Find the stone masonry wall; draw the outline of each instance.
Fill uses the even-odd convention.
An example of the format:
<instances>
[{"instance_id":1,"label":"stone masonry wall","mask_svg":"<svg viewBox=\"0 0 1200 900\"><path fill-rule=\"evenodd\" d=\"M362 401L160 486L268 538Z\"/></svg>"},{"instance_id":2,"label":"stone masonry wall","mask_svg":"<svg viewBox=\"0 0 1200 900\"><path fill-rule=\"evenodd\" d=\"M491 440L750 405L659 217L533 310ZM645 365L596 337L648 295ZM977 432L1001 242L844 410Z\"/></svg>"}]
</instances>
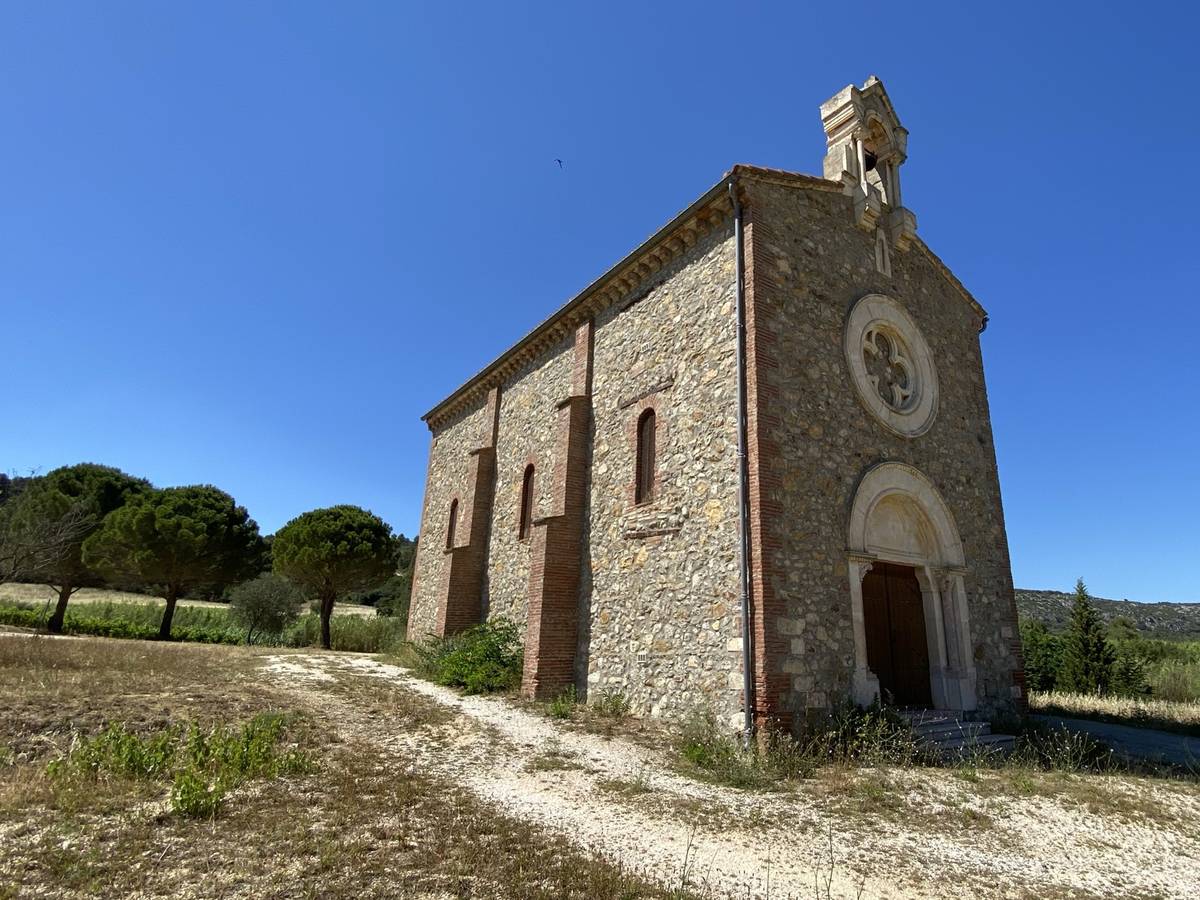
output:
<instances>
[{"instance_id":1,"label":"stone masonry wall","mask_svg":"<svg viewBox=\"0 0 1200 900\"><path fill-rule=\"evenodd\" d=\"M445 550L450 504L457 497L459 501L458 525L456 531L456 543L466 541L466 507L469 501L471 459L468 453L480 446L488 426L485 402L481 401L477 406L443 427L432 437L429 468L416 562L416 578L410 606L409 635L415 639L434 632L437 619L439 598L447 563Z\"/></svg>"},{"instance_id":2,"label":"stone masonry wall","mask_svg":"<svg viewBox=\"0 0 1200 900\"><path fill-rule=\"evenodd\" d=\"M496 493L493 512L487 580L488 616L505 616L523 627L526 622L532 537L518 538L519 511L524 472L531 461L535 467L535 486L531 521L547 514L550 508L556 431L558 419L556 405L570 393L573 356L571 340L564 340L561 344L544 353L506 382L501 389L500 425L497 445Z\"/></svg>"},{"instance_id":3,"label":"stone masonry wall","mask_svg":"<svg viewBox=\"0 0 1200 900\"><path fill-rule=\"evenodd\" d=\"M662 281L597 316L594 345L594 429L587 548L590 558L583 583L585 627L577 663L589 692L619 691L631 700L637 713L678 717L706 706L728 721L737 721L741 707L737 492L735 253L731 221L727 220L660 275ZM636 423L647 406L656 409L657 495L651 504L634 505Z\"/></svg>"},{"instance_id":4,"label":"stone masonry wall","mask_svg":"<svg viewBox=\"0 0 1200 900\"><path fill-rule=\"evenodd\" d=\"M1020 664L1012 584L979 341L979 314L918 247L891 253L891 278L876 271L873 236L853 226L850 199L840 194L753 182L746 186L746 202L753 209L755 266L770 285L755 303L773 345L771 441L779 452L759 461L779 514L767 522L769 577L781 616L764 624L770 637L785 639L781 664L787 684L781 703L791 712L828 708L849 694L854 652L846 553L848 515L858 481L869 467L884 460L906 461L924 473L942 494L957 525L966 557L970 636L978 673L978 701L982 713L1013 706ZM939 411L931 429L919 438L894 435L865 410L857 395L843 353L843 331L849 309L864 293L883 293L903 303L931 346L940 389Z\"/></svg>"}]
</instances>

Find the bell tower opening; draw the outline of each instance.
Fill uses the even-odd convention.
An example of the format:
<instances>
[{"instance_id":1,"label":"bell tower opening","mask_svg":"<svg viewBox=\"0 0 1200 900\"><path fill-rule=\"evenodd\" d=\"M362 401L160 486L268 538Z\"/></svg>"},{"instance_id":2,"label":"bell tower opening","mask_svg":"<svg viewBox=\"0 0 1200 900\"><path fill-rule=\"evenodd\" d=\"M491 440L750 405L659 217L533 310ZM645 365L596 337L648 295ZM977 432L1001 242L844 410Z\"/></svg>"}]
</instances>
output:
<instances>
[{"instance_id":1,"label":"bell tower opening","mask_svg":"<svg viewBox=\"0 0 1200 900\"><path fill-rule=\"evenodd\" d=\"M827 143L827 151L824 162L824 177L843 183L843 192L854 199L855 223L868 232L883 227L894 249L906 250L915 234L916 224L915 216L901 205L900 167L907 158L907 130L902 127L881 81L872 75L861 89L850 85L821 105L821 112Z\"/></svg>"}]
</instances>

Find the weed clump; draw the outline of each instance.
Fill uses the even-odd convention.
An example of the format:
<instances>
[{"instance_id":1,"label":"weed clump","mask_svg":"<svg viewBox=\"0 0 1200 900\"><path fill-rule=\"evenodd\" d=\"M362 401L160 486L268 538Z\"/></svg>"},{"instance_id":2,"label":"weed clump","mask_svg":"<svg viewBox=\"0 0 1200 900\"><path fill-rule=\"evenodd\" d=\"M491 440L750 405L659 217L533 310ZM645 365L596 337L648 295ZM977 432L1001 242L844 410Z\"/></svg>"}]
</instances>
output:
<instances>
[{"instance_id":1,"label":"weed clump","mask_svg":"<svg viewBox=\"0 0 1200 900\"><path fill-rule=\"evenodd\" d=\"M227 792L250 779L300 774L311 770L310 756L297 749L279 750L289 720L280 713L261 713L238 728L217 725L207 730L194 723L186 727L176 725L144 737L130 731L121 723L112 723L93 737L76 736L68 753L48 763L47 775L57 782L110 776L139 781L173 781L170 796L172 810L179 815L210 818L216 815Z\"/></svg>"},{"instance_id":2,"label":"weed clump","mask_svg":"<svg viewBox=\"0 0 1200 900\"><path fill-rule=\"evenodd\" d=\"M810 722L798 739L802 752L816 763L856 764L868 766L921 764L931 762L928 752L921 748L909 724L891 709L875 704L864 709L851 705L840 707L822 719Z\"/></svg>"},{"instance_id":3,"label":"weed clump","mask_svg":"<svg viewBox=\"0 0 1200 900\"><path fill-rule=\"evenodd\" d=\"M677 744L677 753L684 768L709 781L746 789L769 789L782 783L810 777L822 766L831 764L868 766L907 765L929 761L905 722L893 712L876 706L865 710L847 706L820 720L810 722L798 737L776 729L764 729L749 747L744 747L740 737L721 727L712 714L695 715L684 727Z\"/></svg>"},{"instance_id":4,"label":"weed clump","mask_svg":"<svg viewBox=\"0 0 1200 900\"><path fill-rule=\"evenodd\" d=\"M459 634L447 637L431 637L413 646L417 656L416 670L421 676L441 685L459 688L468 694L492 693L513 690L520 682L523 664L523 648L516 625L504 619L491 619Z\"/></svg>"},{"instance_id":5,"label":"weed clump","mask_svg":"<svg viewBox=\"0 0 1200 900\"><path fill-rule=\"evenodd\" d=\"M595 713L602 718L617 720L621 720L627 717L631 710L631 704L627 697L617 691L606 691L600 693L594 702L590 704Z\"/></svg>"},{"instance_id":6,"label":"weed clump","mask_svg":"<svg viewBox=\"0 0 1200 900\"><path fill-rule=\"evenodd\" d=\"M765 790L775 787L781 782L807 777L815 770L815 763L804 754L801 747L789 736L776 731L766 731L748 747L744 747L740 738L719 725L714 715L704 713L693 716L685 725L678 740L677 751L684 768L709 781L745 789Z\"/></svg>"},{"instance_id":7,"label":"weed clump","mask_svg":"<svg viewBox=\"0 0 1200 900\"><path fill-rule=\"evenodd\" d=\"M570 719L578 702L578 696L574 685L570 685L562 692L547 703L546 712L551 718L560 719Z\"/></svg>"}]
</instances>

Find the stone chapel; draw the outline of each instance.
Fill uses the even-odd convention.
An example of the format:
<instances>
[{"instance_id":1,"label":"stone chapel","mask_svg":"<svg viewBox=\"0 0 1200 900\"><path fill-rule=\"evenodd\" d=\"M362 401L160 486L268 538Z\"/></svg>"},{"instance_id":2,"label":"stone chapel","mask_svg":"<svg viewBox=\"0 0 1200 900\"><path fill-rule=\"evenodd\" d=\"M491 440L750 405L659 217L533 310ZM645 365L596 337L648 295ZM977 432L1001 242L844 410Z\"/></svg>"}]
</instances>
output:
<instances>
[{"instance_id":1,"label":"stone chapel","mask_svg":"<svg viewBox=\"0 0 1200 900\"><path fill-rule=\"evenodd\" d=\"M432 434L409 622L409 636L447 635L498 615L518 623L524 636L523 694L546 699L573 685L582 696L619 691L643 714L676 718L706 708L734 727L769 721L791 726L846 701L955 710L982 716L1024 704L1022 658L980 344L987 312L920 237L900 190L908 136L878 78L846 87L819 107L828 145L821 177L739 164L660 230L423 416Z\"/></svg>"}]
</instances>

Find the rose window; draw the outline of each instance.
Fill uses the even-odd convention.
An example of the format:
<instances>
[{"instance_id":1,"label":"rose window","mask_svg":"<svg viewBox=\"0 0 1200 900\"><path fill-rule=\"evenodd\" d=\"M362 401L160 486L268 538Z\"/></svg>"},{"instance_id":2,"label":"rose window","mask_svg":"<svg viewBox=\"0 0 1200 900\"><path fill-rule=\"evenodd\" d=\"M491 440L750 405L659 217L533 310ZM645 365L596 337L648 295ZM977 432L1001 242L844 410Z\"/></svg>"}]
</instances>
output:
<instances>
[{"instance_id":1,"label":"rose window","mask_svg":"<svg viewBox=\"0 0 1200 900\"><path fill-rule=\"evenodd\" d=\"M869 328L863 338L863 358L869 380L881 399L893 409L902 410L907 407L914 393L913 367L908 358L907 350L895 335L890 335L878 328Z\"/></svg>"},{"instance_id":2,"label":"rose window","mask_svg":"<svg viewBox=\"0 0 1200 900\"><path fill-rule=\"evenodd\" d=\"M866 409L885 427L903 437L914 438L924 434L932 425L938 408L938 380L930 348L904 304L893 298L878 294L868 294L859 299L850 309L843 337L843 348L847 365L855 390Z\"/></svg>"}]
</instances>

